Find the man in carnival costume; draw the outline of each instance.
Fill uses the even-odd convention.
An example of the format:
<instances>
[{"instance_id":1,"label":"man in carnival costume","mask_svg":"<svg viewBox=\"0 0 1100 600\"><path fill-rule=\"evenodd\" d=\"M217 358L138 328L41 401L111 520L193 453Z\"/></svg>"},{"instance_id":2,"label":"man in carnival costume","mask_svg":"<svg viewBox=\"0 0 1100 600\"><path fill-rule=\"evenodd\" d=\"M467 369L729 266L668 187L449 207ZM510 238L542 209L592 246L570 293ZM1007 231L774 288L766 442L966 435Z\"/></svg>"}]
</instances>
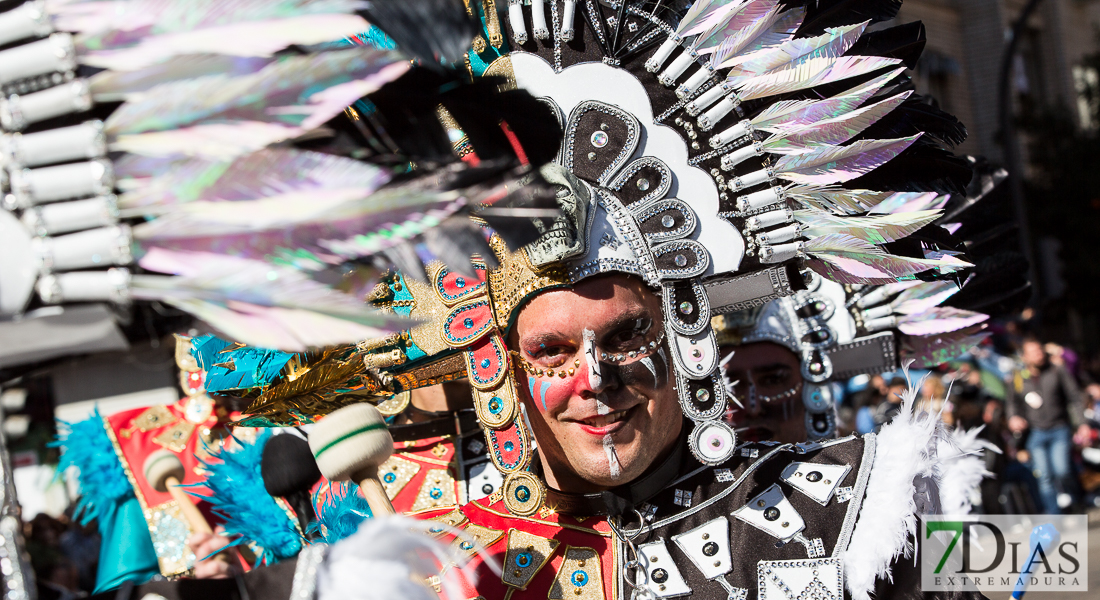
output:
<instances>
[{"instance_id":1,"label":"man in carnival costume","mask_svg":"<svg viewBox=\"0 0 1100 600\"><path fill-rule=\"evenodd\" d=\"M880 435L804 444L741 444L723 419L728 401L712 316L750 308L806 288L809 271L842 284L887 284L901 280L955 278L968 267L958 239L932 223L941 213L924 209L940 190L962 190L970 169L945 149L964 135L957 121L917 101L903 67L914 64L924 39L919 23L865 34L869 22L894 18L899 2L699 1L689 7L658 2L509 1L506 21L487 31L495 49L507 38L514 49L489 63L484 79L465 84L439 64L454 60L442 36L465 10L451 1L374 3L371 21L420 62L403 78L366 95L377 110L356 121L380 147L429 139L414 108L443 104L468 134L483 164L456 177L415 179L431 162L405 163L412 185L397 179L370 198L383 216L272 232L268 229L205 245L190 219L219 212L203 206L139 230L144 267L180 275L159 287L136 276L122 287L139 298L192 289L187 309L258 346L327 345L372 337L350 327L337 333L328 321L295 321L301 306L381 328L391 322L368 319L344 303L305 303L310 294L263 296L273 280L318 290L271 265L348 260L378 254L382 238L420 235L441 261L419 262L415 253L387 252L398 266L371 295L371 303L419 322L411 329L332 352L327 369L283 384L287 394L249 410L276 425L319 416L367 396L382 397L466 376L473 390L474 409L504 484L486 499L417 515L463 531L455 548L471 555L480 577L463 595L490 598L605 598L690 596L705 598L920 596L911 550L913 517L937 510L935 419L912 415L912 399ZM156 235L189 237L187 249L261 254L265 269L249 272L254 289L235 295L196 277L207 258L166 254ZM464 207L416 219L404 204L407 227L370 238L354 230L389 218L394 190L409 194L463 188ZM539 172L507 183L509 193L524 183L554 190L552 211L534 196L491 194L463 182L477 174L485 181L512 163L495 163L493 143L504 136ZM254 581L283 579L293 598L309 597L323 548L254 574ZM464 209L496 232L488 242L470 233ZM365 587L359 571L334 564L332 575ZM317 111L344 98L335 93L308 105ZM291 110L262 110L264 116L308 112L301 101ZM564 131L560 146L534 132ZM468 49L470 28L450 34ZM358 397L317 392L355 388ZM519 234L533 219L535 242ZM504 569L496 575L484 556L492 556ZM285 253L289 238L305 250Z\"/></svg>"},{"instance_id":2,"label":"man in carnival costume","mask_svg":"<svg viewBox=\"0 0 1100 600\"><path fill-rule=\"evenodd\" d=\"M476 557L481 579L466 595L490 598L767 597L806 593L863 598L920 596L908 544L912 516L937 509L938 493L930 481L938 433L934 418L913 416L910 398L903 415L877 436L804 444L740 444L722 418L728 402L711 315L749 308L806 287L802 268L852 284L952 275L966 266L948 233L924 230L941 213L923 209L937 193L869 191L959 185L941 172L921 182L903 164L926 160L968 180L969 170L944 154L939 144L958 132L940 131L924 140L904 114L928 109L914 106L893 49L919 35L919 28L903 27L860 39L866 23L847 13L768 2L698 4L683 15L641 6L538 2L510 7L509 26L516 50L488 68L551 106L566 135L557 161L540 169L544 179L556 185L563 218L539 224L544 236L516 252L496 236L474 280L435 262L427 267L427 285L397 272L370 298L376 305L424 322L395 343L377 345L365 353L380 382L428 368L465 370L496 466L506 474L502 491L458 509L422 513L473 537L457 546L473 555L479 543L503 566L498 576ZM898 439L924 441L903 457L890 451ZM799 100L778 105L764 98L791 93ZM888 246L920 230L920 243ZM863 215L885 201L892 211Z\"/></svg>"}]
</instances>

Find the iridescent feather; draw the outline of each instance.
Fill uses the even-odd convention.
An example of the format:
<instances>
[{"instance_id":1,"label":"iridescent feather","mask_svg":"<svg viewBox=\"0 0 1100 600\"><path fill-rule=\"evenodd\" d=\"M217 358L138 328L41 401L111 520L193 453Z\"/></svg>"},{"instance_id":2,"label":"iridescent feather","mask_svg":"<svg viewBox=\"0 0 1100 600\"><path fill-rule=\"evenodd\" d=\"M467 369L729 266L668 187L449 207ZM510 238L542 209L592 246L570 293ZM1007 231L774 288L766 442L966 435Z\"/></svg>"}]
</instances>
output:
<instances>
[{"instance_id":1,"label":"iridescent feather","mask_svg":"<svg viewBox=\"0 0 1100 600\"><path fill-rule=\"evenodd\" d=\"M802 153L816 145L841 145L858 135L901 104L913 92L905 92L889 99L820 121L798 130L790 130L765 142L765 147L768 152L783 154L792 153Z\"/></svg>"},{"instance_id":2,"label":"iridescent feather","mask_svg":"<svg viewBox=\"0 0 1100 600\"><path fill-rule=\"evenodd\" d=\"M93 66L118 70L136 70L182 54L214 53L241 56L269 56L292 45L313 45L342 38L366 29L369 25L354 12L364 4L355 0L286 0L267 2L240 0L144 0L140 2L115 0L104 2L61 2L49 4L57 29L78 32L76 40L81 62Z\"/></svg>"},{"instance_id":3,"label":"iridescent feather","mask_svg":"<svg viewBox=\"0 0 1100 600\"><path fill-rule=\"evenodd\" d=\"M900 60L891 58L859 56L842 56L838 58L821 57L809 59L796 65L791 65L747 79L741 84L738 95L743 101L808 89L816 86L866 74L888 67L902 64Z\"/></svg>"},{"instance_id":4,"label":"iridescent feather","mask_svg":"<svg viewBox=\"0 0 1100 600\"><path fill-rule=\"evenodd\" d=\"M389 181L388 173L374 165L338 156L289 148L272 148L252 153L228 162L198 157L173 161L170 169L162 169L157 176L149 177L145 174L147 160L122 160L116 170L116 175L127 191L120 195L119 206L122 210L140 207L163 207L195 201L247 201L294 192L315 192L320 194L330 190L360 190L365 197ZM126 172L129 165L135 166L136 173Z\"/></svg>"},{"instance_id":5,"label":"iridescent feather","mask_svg":"<svg viewBox=\"0 0 1100 600\"><path fill-rule=\"evenodd\" d=\"M922 312L940 304L959 291L959 286L953 281L937 281L935 282L926 282L910 287L902 292L891 303L895 311L902 314L913 314Z\"/></svg>"},{"instance_id":6,"label":"iridescent feather","mask_svg":"<svg viewBox=\"0 0 1100 600\"><path fill-rule=\"evenodd\" d=\"M824 185L844 182L867 173L891 160L912 144L920 135L903 138L884 140L859 140L847 146L827 146L816 148L803 154L782 156L774 166L776 176L796 183Z\"/></svg>"},{"instance_id":7,"label":"iridescent feather","mask_svg":"<svg viewBox=\"0 0 1100 600\"><path fill-rule=\"evenodd\" d=\"M984 324L963 330L940 335L926 336L903 336L899 354L903 362L913 360L913 368L930 368L944 363L964 353L980 343L989 336L990 332L980 331Z\"/></svg>"},{"instance_id":8,"label":"iridescent feather","mask_svg":"<svg viewBox=\"0 0 1100 600\"><path fill-rule=\"evenodd\" d=\"M249 126L258 125L285 130L285 137L294 137L320 125L340 112L357 99L404 73L409 65L392 52L358 48L309 55L281 57L256 73L237 77L219 74L155 86L135 101L127 102L109 116L104 124L113 150L149 150L140 146L141 134L159 133L160 153L188 153L196 143L191 137L197 132L188 126L203 125L230 130L245 136L255 131ZM271 141L262 140L261 147Z\"/></svg>"},{"instance_id":9,"label":"iridescent feather","mask_svg":"<svg viewBox=\"0 0 1100 600\"><path fill-rule=\"evenodd\" d=\"M898 319L898 329L909 335L921 336L942 334L955 331L978 324L989 319L988 315L971 311L948 307L934 307L920 313L905 316Z\"/></svg>"},{"instance_id":10,"label":"iridescent feather","mask_svg":"<svg viewBox=\"0 0 1100 600\"><path fill-rule=\"evenodd\" d=\"M763 49L753 53L735 58L733 64L722 64L723 68L728 66L732 67L727 76L727 83L735 85L757 76L782 68L794 68L816 59L831 59L839 57L857 40L867 26L867 22L831 29L827 33L814 37L792 39L774 48Z\"/></svg>"},{"instance_id":11,"label":"iridescent feather","mask_svg":"<svg viewBox=\"0 0 1100 600\"><path fill-rule=\"evenodd\" d=\"M816 237L836 233L846 234L873 244L882 244L896 241L933 222L942 214L938 211L925 211L873 217L861 217L851 218L839 217L815 211L796 211L794 215L797 221L804 224L803 235L807 237Z\"/></svg>"},{"instance_id":12,"label":"iridescent feather","mask_svg":"<svg viewBox=\"0 0 1100 600\"><path fill-rule=\"evenodd\" d=\"M831 98L820 100L792 100L776 102L750 120L756 129L777 133L788 130L795 130L851 111L859 107L905 69L896 69Z\"/></svg>"}]
</instances>

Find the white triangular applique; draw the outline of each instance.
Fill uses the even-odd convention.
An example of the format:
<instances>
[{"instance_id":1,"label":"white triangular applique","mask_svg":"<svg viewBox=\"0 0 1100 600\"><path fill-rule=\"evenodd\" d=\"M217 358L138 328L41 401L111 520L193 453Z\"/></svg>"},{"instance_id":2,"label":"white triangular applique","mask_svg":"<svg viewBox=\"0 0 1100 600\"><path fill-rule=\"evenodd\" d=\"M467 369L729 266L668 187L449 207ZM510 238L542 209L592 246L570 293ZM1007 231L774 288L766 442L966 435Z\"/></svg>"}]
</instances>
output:
<instances>
[{"instance_id":1,"label":"white triangular applique","mask_svg":"<svg viewBox=\"0 0 1100 600\"><path fill-rule=\"evenodd\" d=\"M843 575L842 562L838 557L789 561L759 561L758 566L758 600L788 600L796 598L813 598L823 600L843 600Z\"/></svg>"},{"instance_id":2,"label":"white triangular applique","mask_svg":"<svg viewBox=\"0 0 1100 600\"><path fill-rule=\"evenodd\" d=\"M763 492L752 499L749 503L733 512L733 516L781 540L789 540L805 528L805 522L784 495L778 484L774 484Z\"/></svg>"},{"instance_id":3,"label":"white triangular applique","mask_svg":"<svg viewBox=\"0 0 1100 600\"><path fill-rule=\"evenodd\" d=\"M851 465L834 465L799 462L795 462L788 465L782 473L781 480L823 506L827 505L838 486L851 469Z\"/></svg>"},{"instance_id":4,"label":"white triangular applique","mask_svg":"<svg viewBox=\"0 0 1100 600\"><path fill-rule=\"evenodd\" d=\"M689 595L693 592L685 581L672 559L664 540L660 540L638 546L638 559L641 569L645 570L644 584L639 587L647 589L659 598L668 598Z\"/></svg>"},{"instance_id":5,"label":"white triangular applique","mask_svg":"<svg viewBox=\"0 0 1100 600\"><path fill-rule=\"evenodd\" d=\"M707 579L713 579L730 571L731 567L731 557L729 531L729 521L724 517L719 517L686 532L671 537L680 548L691 560Z\"/></svg>"}]
</instances>

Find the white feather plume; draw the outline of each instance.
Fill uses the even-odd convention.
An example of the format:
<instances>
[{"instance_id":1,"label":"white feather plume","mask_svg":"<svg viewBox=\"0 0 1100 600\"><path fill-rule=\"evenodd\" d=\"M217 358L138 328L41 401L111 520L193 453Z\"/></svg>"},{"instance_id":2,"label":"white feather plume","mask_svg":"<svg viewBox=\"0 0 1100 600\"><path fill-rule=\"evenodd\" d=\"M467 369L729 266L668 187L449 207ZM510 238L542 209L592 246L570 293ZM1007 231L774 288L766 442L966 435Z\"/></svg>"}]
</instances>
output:
<instances>
[{"instance_id":1,"label":"white feather plume","mask_svg":"<svg viewBox=\"0 0 1100 600\"><path fill-rule=\"evenodd\" d=\"M318 600L390 600L399 598L405 600L458 600L467 598L463 591L475 589L476 575L456 546L450 546L428 534L428 526L440 526L436 521L418 521L401 515L365 520L355 534L333 545L318 575ZM441 593L437 594L424 581L431 576L440 576ZM498 573L500 568L490 556L483 554L481 558ZM448 528L455 534L462 535L459 531Z\"/></svg>"},{"instance_id":2,"label":"white feather plume","mask_svg":"<svg viewBox=\"0 0 1100 600\"><path fill-rule=\"evenodd\" d=\"M845 583L854 600L869 600L877 578L891 578L890 567L897 558L912 556L918 514L939 513L937 473L939 469L937 451L940 440L948 435L938 414L915 412L916 397L921 386L919 382L902 394L901 410L891 422L883 426L877 437L875 456L866 492L851 540L844 555Z\"/></svg>"},{"instance_id":3,"label":"white feather plume","mask_svg":"<svg viewBox=\"0 0 1100 600\"><path fill-rule=\"evenodd\" d=\"M988 451L1000 453L999 449L987 440L978 437L984 426L967 430L958 428L950 432L950 437L940 440L937 451L941 462L940 469L940 501L943 515L962 515L969 514L976 494L983 479L994 475L985 468L984 452Z\"/></svg>"}]
</instances>

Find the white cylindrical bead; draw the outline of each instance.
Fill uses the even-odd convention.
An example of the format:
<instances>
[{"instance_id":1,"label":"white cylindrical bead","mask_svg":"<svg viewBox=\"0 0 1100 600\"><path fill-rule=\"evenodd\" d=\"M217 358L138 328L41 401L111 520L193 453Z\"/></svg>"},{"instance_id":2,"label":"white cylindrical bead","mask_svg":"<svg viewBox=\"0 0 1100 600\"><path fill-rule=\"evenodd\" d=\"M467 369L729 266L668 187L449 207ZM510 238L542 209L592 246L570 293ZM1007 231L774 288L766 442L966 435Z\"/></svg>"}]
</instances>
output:
<instances>
[{"instance_id":1,"label":"white cylindrical bead","mask_svg":"<svg viewBox=\"0 0 1100 600\"><path fill-rule=\"evenodd\" d=\"M749 231L754 231L769 228L789 222L793 216L793 211L789 208L785 207L778 210L770 211L746 218L744 227ZM758 195L763 192L757 192Z\"/></svg>"},{"instance_id":2,"label":"white cylindrical bead","mask_svg":"<svg viewBox=\"0 0 1100 600\"><path fill-rule=\"evenodd\" d=\"M708 131L713 128L716 124L738 106L739 102L734 96L726 96L701 116L698 119L698 124L703 131ZM711 143L715 142L712 138Z\"/></svg>"},{"instance_id":3,"label":"white cylindrical bead","mask_svg":"<svg viewBox=\"0 0 1100 600\"><path fill-rule=\"evenodd\" d=\"M770 231L763 232L757 235L757 242L761 245L771 245L778 244L796 239L801 235L801 226L798 224L792 224Z\"/></svg>"},{"instance_id":4,"label":"white cylindrical bead","mask_svg":"<svg viewBox=\"0 0 1100 600\"><path fill-rule=\"evenodd\" d=\"M679 44L679 38L676 36L670 36L645 63L646 70L652 73L658 72Z\"/></svg>"},{"instance_id":5,"label":"white cylindrical bead","mask_svg":"<svg viewBox=\"0 0 1100 600\"><path fill-rule=\"evenodd\" d=\"M11 184L12 191L21 206L26 207L61 200L107 194L113 189L114 183L113 169L109 161L103 159L80 163L75 163L35 169L24 169L13 172Z\"/></svg>"},{"instance_id":6,"label":"white cylindrical bead","mask_svg":"<svg viewBox=\"0 0 1100 600\"><path fill-rule=\"evenodd\" d=\"M100 158L106 154L106 140L102 121L94 120L77 125L28 134L15 133L7 135L0 141L5 159L11 163L26 167L33 167L62 162Z\"/></svg>"},{"instance_id":7,"label":"white cylindrical bead","mask_svg":"<svg viewBox=\"0 0 1100 600\"><path fill-rule=\"evenodd\" d=\"M89 86L85 80L80 79L41 91L25 95L13 95L5 99L0 99L0 127L7 131L20 131L30 124L71 113L89 110L93 106Z\"/></svg>"},{"instance_id":8,"label":"white cylindrical bead","mask_svg":"<svg viewBox=\"0 0 1100 600\"><path fill-rule=\"evenodd\" d=\"M6 12L0 14L0 45L6 45L30 37L40 37L48 35L54 31L51 21L47 13L44 0L33 0Z\"/></svg>"},{"instance_id":9,"label":"white cylindrical bead","mask_svg":"<svg viewBox=\"0 0 1100 600\"><path fill-rule=\"evenodd\" d=\"M544 0L531 0L532 24L533 35L537 39L549 39L549 32L546 21Z\"/></svg>"},{"instance_id":10,"label":"white cylindrical bead","mask_svg":"<svg viewBox=\"0 0 1100 600\"><path fill-rule=\"evenodd\" d=\"M562 23L560 32L560 36L563 41L572 41L575 35L575 26L574 28L576 0L565 0L562 15Z\"/></svg>"},{"instance_id":11,"label":"white cylindrical bead","mask_svg":"<svg viewBox=\"0 0 1100 600\"><path fill-rule=\"evenodd\" d=\"M676 92L677 97L683 99L688 97L695 93L695 91L711 78L715 73L708 65L704 65L684 83L677 87Z\"/></svg>"},{"instance_id":12,"label":"white cylindrical bead","mask_svg":"<svg viewBox=\"0 0 1100 600\"><path fill-rule=\"evenodd\" d=\"M709 141L709 145L713 148L719 148L751 134L754 130L754 128L749 120L745 119L733 126L712 137Z\"/></svg>"},{"instance_id":13,"label":"white cylindrical bead","mask_svg":"<svg viewBox=\"0 0 1100 600\"><path fill-rule=\"evenodd\" d=\"M74 272L54 275L50 274L41 277L36 286L38 294L44 302L51 304L70 302L106 301L121 304L127 303L130 299L129 286L131 276L127 269L119 268L112 268L105 271Z\"/></svg>"},{"instance_id":14,"label":"white cylindrical bead","mask_svg":"<svg viewBox=\"0 0 1100 600\"><path fill-rule=\"evenodd\" d=\"M720 165L723 170L731 170L737 165L751 157L758 156L763 154L763 145L759 142L755 142L742 148L734 152L722 156Z\"/></svg>"},{"instance_id":15,"label":"white cylindrical bead","mask_svg":"<svg viewBox=\"0 0 1100 600\"><path fill-rule=\"evenodd\" d=\"M674 85L675 81L693 64L696 58L696 54L692 51L685 51L673 61L663 73L659 77L659 81L667 87Z\"/></svg>"},{"instance_id":16,"label":"white cylindrical bead","mask_svg":"<svg viewBox=\"0 0 1100 600\"><path fill-rule=\"evenodd\" d=\"M47 38L11 48L0 52L0 84L5 84L24 79L50 73L71 71L76 67L75 50L71 33L54 33Z\"/></svg>"},{"instance_id":17,"label":"white cylindrical bead","mask_svg":"<svg viewBox=\"0 0 1100 600\"><path fill-rule=\"evenodd\" d=\"M736 201L736 209L742 213L754 211L779 202L784 199L785 196L783 188L779 186L774 187L738 197ZM765 171L759 171L749 175L756 175L760 173L768 173Z\"/></svg>"},{"instance_id":18,"label":"white cylindrical bead","mask_svg":"<svg viewBox=\"0 0 1100 600\"><path fill-rule=\"evenodd\" d=\"M863 308L879 304L885 301L889 295L889 291L883 287L878 287L859 298L856 302L856 306Z\"/></svg>"},{"instance_id":19,"label":"white cylindrical bead","mask_svg":"<svg viewBox=\"0 0 1100 600\"><path fill-rule=\"evenodd\" d=\"M880 331L882 330L894 328L897 326L897 319L893 316L887 316L876 319L864 321L864 327L870 332Z\"/></svg>"},{"instance_id":20,"label":"white cylindrical bead","mask_svg":"<svg viewBox=\"0 0 1100 600\"><path fill-rule=\"evenodd\" d=\"M736 177L730 180L728 187L734 191L736 191L757 185L769 181L773 175L766 169L752 172L745 175ZM737 202L740 202L740 197Z\"/></svg>"},{"instance_id":21,"label":"white cylindrical bead","mask_svg":"<svg viewBox=\"0 0 1100 600\"><path fill-rule=\"evenodd\" d=\"M128 264L133 261L130 246L132 239L129 226L121 225L89 230L56 237L39 238L34 240L45 270L59 272L104 266Z\"/></svg>"},{"instance_id":22,"label":"white cylindrical bead","mask_svg":"<svg viewBox=\"0 0 1100 600\"><path fill-rule=\"evenodd\" d=\"M36 234L41 236L55 235L117 224L118 214L116 197L112 195L73 201L56 203L32 208L23 212L22 219L25 225Z\"/></svg>"},{"instance_id":23,"label":"white cylindrical bead","mask_svg":"<svg viewBox=\"0 0 1100 600\"><path fill-rule=\"evenodd\" d=\"M760 262L767 264L777 263L798 257L802 250L803 246L803 242L793 242L793 243L770 246L762 246L759 252Z\"/></svg>"},{"instance_id":24,"label":"white cylindrical bead","mask_svg":"<svg viewBox=\"0 0 1100 600\"><path fill-rule=\"evenodd\" d=\"M522 45L527 42L528 38L525 26L525 22L522 10L522 4L521 0L508 0L508 13L509 23L513 31L513 37L515 42Z\"/></svg>"},{"instance_id":25,"label":"white cylindrical bead","mask_svg":"<svg viewBox=\"0 0 1100 600\"><path fill-rule=\"evenodd\" d=\"M718 85L708 90L692 101L685 105L685 110L689 116L695 117L702 111L720 99L730 91L724 84Z\"/></svg>"},{"instance_id":26,"label":"white cylindrical bead","mask_svg":"<svg viewBox=\"0 0 1100 600\"><path fill-rule=\"evenodd\" d=\"M865 321L868 321L888 316L893 314L893 307L888 304L884 304L863 311L863 317Z\"/></svg>"}]
</instances>

